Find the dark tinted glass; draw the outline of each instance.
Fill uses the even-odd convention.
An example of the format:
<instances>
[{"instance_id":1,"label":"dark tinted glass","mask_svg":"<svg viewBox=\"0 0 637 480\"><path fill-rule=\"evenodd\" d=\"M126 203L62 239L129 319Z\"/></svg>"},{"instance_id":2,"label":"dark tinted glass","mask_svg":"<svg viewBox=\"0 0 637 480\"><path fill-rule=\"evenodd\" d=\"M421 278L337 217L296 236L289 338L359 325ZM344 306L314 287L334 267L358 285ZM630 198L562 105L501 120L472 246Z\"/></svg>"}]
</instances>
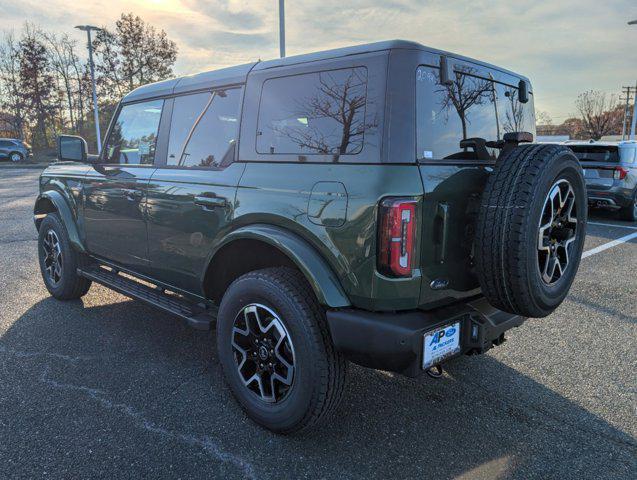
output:
<instances>
[{"instance_id":1,"label":"dark tinted glass","mask_svg":"<svg viewBox=\"0 0 637 480\"><path fill-rule=\"evenodd\" d=\"M163 99L122 106L112 130L106 147L105 158L106 163L125 164L152 164L154 160L156 139L163 106Z\"/></svg>"},{"instance_id":2,"label":"dark tinted glass","mask_svg":"<svg viewBox=\"0 0 637 480\"><path fill-rule=\"evenodd\" d=\"M0 147L8 147L13 146L13 143L9 141L4 140L0 140Z\"/></svg>"},{"instance_id":3,"label":"dark tinted glass","mask_svg":"<svg viewBox=\"0 0 637 480\"><path fill-rule=\"evenodd\" d=\"M600 162L619 163L619 157L618 148L613 146L596 146L592 145L588 146L574 146L568 145L580 161L589 161Z\"/></svg>"},{"instance_id":4,"label":"dark tinted glass","mask_svg":"<svg viewBox=\"0 0 637 480\"><path fill-rule=\"evenodd\" d=\"M177 159L181 156L184 145L196 122L207 106L212 94L208 92L201 93L176 97L174 101L171 123L168 150L168 165L177 164Z\"/></svg>"},{"instance_id":5,"label":"dark tinted glass","mask_svg":"<svg viewBox=\"0 0 637 480\"><path fill-rule=\"evenodd\" d=\"M271 79L264 82L259 113L257 139L257 152L264 154L297 154L301 155L324 154L334 154L338 155L355 154L362 150L366 130L375 127L371 122L366 123L365 111L367 100L367 70L364 66L351 69L345 69L328 71Z\"/></svg>"},{"instance_id":6,"label":"dark tinted glass","mask_svg":"<svg viewBox=\"0 0 637 480\"><path fill-rule=\"evenodd\" d=\"M168 165L175 165L187 167L211 167L222 168L230 164L234 159L235 146L238 133L238 124L240 109L241 89L236 88L215 92L211 103L194 128L186 143L184 150L175 158L168 158Z\"/></svg>"},{"instance_id":7,"label":"dark tinted glass","mask_svg":"<svg viewBox=\"0 0 637 480\"><path fill-rule=\"evenodd\" d=\"M420 66L417 71L417 159L495 159L500 150L484 146L484 142L502 140L504 133L515 131L535 132L535 128L531 101L525 104L519 103L517 89L496 82L489 78L481 77L478 70L470 67L463 67L463 73L456 72L452 85L441 85L439 77L439 68Z\"/></svg>"}]
</instances>

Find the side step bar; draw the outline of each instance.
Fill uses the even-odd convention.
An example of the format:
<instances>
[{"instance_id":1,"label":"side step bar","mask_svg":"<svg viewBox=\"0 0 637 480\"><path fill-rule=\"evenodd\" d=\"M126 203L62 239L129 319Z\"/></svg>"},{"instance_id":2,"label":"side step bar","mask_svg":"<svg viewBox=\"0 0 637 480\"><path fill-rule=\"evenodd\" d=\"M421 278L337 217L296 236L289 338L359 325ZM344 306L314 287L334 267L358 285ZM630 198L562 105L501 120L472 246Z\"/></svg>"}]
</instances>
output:
<instances>
[{"instance_id":1,"label":"side step bar","mask_svg":"<svg viewBox=\"0 0 637 480\"><path fill-rule=\"evenodd\" d=\"M166 293L160 288L154 288L119 274L117 270L108 270L95 265L84 269L77 268L78 275L105 286L124 295L144 302L165 311L176 315L185 320L188 325L195 329L202 330L209 330L216 317L216 311L208 309L180 297Z\"/></svg>"}]
</instances>

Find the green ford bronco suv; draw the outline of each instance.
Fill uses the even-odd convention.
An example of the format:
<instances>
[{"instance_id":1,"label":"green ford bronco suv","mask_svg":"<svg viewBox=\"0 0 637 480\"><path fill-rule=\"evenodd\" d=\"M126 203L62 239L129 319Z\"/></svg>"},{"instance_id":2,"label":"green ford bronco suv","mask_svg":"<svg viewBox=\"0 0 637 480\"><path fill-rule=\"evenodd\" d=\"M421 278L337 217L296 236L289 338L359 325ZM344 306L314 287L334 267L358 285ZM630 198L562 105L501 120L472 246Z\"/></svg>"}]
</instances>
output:
<instances>
[{"instance_id":1,"label":"green ford bronco suv","mask_svg":"<svg viewBox=\"0 0 637 480\"><path fill-rule=\"evenodd\" d=\"M406 41L391 41L249 64L156 83L133 90L120 101L99 156L88 156L85 140L68 135L58 138L59 162L44 170L34 211L39 237L39 261L46 288L62 301L86 295L93 281L181 317L194 328L208 329L215 324L218 354L227 381L239 403L256 422L276 432L288 433L312 427L335 410L344 389L347 362L411 376L424 372L439 376L441 364L458 355L482 353L504 341L504 331L520 325L526 317L544 317L564 300L578 268L585 235L587 206L582 168L566 146L532 144L535 127L532 90L527 79L501 68Z\"/></svg>"}]
</instances>

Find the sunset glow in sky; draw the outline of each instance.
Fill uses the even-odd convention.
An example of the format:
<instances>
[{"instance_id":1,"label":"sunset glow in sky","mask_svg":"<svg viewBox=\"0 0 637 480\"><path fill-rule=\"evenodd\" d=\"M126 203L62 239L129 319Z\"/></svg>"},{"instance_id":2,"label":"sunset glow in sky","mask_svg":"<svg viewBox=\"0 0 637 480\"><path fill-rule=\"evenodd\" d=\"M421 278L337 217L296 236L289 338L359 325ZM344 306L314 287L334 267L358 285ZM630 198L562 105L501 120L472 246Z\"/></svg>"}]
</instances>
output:
<instances>
[{"instance_id":1,"label":"sunset glow in sky","mask_svg":"<svg viewBox=\"0 0 637 480\"><path fill-rule=\"evenodd\" d=\"M628 26L627 21L637 19L637 2L633 0L550 0L532 1L502 0L432 0L428 1L386 0L286 0L286 31L288 55L388 39L401 38L497 64L528 76L534 85L536 109L550 112L557 124L575 112L574 101L578 93L590 89L619 93L622 86L637 82L637 26ZM278 0L227 1L207 0L100 0L96 1L48 0L0 0L1 28L19 30L25 21L33 22L47 29L71 34L80 41L84 40L82 33L73 29L74 24L87 23L110 27L122 12L132 12L164 31L177 43L179 50L176 74L185 74L278 56Z\"/></svg>"}]
</instances>

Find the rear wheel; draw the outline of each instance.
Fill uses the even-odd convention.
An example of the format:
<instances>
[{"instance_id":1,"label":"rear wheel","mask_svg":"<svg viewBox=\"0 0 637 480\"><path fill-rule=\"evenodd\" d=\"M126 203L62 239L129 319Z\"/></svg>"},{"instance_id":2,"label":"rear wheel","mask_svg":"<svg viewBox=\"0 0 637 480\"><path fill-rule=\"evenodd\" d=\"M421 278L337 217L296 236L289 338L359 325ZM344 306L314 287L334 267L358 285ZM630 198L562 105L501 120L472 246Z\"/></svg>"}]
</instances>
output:
<instances>
[{"instance_id":1,"label":"rear wheel","mask_svg":"<svg viewBox=\"0 0 637 480\"><path fill-rule=\"evenodd\" d=\"M631 204L621 209L620 212L622 219L633 222L637 221L637 190L633 196Z\"/></svg>"},{"instance_id":2,"label":"rear wheel","mask_svg":"<svg viewBox=\"0 0 637 480\"><path fill-rule=\"evenodd\" d=\"M587 210L585 186L581 167L573 154L568 148L556 145L538 145L532 144L518 147L501 156L487 182L483 195L476 233L476 258L477 274L483 293L492 305L504 311L528 317L544 317L556 309L566 297L578 269L584 242Z\"/></svg>"},{"instance_id":3,"label":"rear wheel","mask_svg":"<svg viewBox=\"0 0 637 480\"><path fill-rule=\"evenodd\" d=\"M44 218L39 228L38 245L39 262L42 276L46 287L52 296L60 300L78 299L87 293L91 285L90 281L78 275L76 270L85 261L83 256L72 248L66 229L56 213L51 213Z\"/></svg>"},{"instance_id":4,"label":"rear wheel","mask_svg":"<svg viewBox=\"0 0 637 480\"><path fill-rule=\"evenodd\" d=\"M275 432L290 433L313 427L330 416L339 402L344 388L346 362L332 344L324 313L304 277L297 271L287 268L270 268L249 273L239 278L228 288L221 302L217 324L217 338L218 350L225 377L239 403L254 421Z\"/></svg>"}]
</instances>

